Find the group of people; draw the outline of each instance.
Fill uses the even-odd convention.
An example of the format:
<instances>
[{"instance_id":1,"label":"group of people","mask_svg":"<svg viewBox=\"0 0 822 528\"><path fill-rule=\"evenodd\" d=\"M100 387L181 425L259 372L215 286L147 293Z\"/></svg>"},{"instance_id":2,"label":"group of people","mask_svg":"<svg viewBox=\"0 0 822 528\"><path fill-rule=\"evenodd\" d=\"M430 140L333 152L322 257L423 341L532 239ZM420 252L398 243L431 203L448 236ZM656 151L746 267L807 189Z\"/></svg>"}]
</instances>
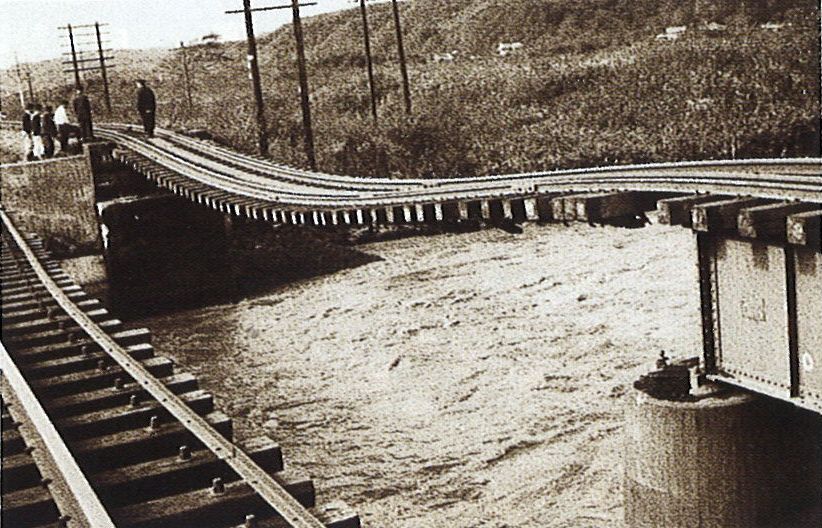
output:
<instances>
[{"instance_id":1,"label":"group of people","mask_svg":"<svg viewBox=\"0 0 822 528\"><path fill-rule=\"evenodd\" d=\"M55 137L59 140L62 152L68 148L68 118L66 109L67 101L61 101L56 111L49 105L43 106L38 103L29 103L26 107L22 120L22 129L24 133L24 155L26 160L41 159L53 157L55 153Z\"/></svg>"},{"instance_id":2,"label":"group of people","mask_svg":"<svg viewBox=\"0 0 822 528\"><path fill-rule=\"evenodd\" d=\"M72 105L79 127L74 125L69 121L68 104L67 100L60 101L55 111L51 105L42 105L36 102L31 102L27 104L22 117L23 147L23 156L26 161L41 160L54 157L56 149L55 139L59 142L60 149L58 154L67 154L69 149L69 138L72 133L79 136L81 141L87 141L93 138L91 118L91 103L82 88L78 88Z\"/></svg>"},{"instance_id":3,"label":"group of people","mask_svg":"<svg viewBox=\"0 0 822 528\"><path fill-rule=\"evenodd\" d=\"M72 107L79 126L70 123L67 109L68 101L62 100L54 111L52 106L32 102L26 106L22 119L22 129L24 141L24 159L27 161L47 159L55 156L55 138L59 141L60 149L59 153L68 153L70 135L77 135L81 143L94 140L91 102L82 87L77 87L75 97L72 102ZM156 100L154 92L147 85L146 80L137 80L137 108L147 137L153 137L155 125Z\"/></svg>"}]
</instances>

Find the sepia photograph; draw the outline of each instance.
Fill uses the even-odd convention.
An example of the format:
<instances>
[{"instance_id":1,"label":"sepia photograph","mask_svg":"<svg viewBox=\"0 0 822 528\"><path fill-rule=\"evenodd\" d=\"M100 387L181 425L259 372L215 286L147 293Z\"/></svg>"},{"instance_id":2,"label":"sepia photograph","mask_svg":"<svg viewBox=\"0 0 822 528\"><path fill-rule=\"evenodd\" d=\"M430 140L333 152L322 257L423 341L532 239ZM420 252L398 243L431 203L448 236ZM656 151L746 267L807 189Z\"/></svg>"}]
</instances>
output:
<instances>
[{"instance_id":1,"label":"sepia photograph","mask_svg":"<svg viewBox=\"0 0 822 528\"><path fill-rule=\"evenodd\" d=\"M11 528L822 528L822 4L817 0L0 0L0 398L0 527Z\"/></svg>"}]
</instances>

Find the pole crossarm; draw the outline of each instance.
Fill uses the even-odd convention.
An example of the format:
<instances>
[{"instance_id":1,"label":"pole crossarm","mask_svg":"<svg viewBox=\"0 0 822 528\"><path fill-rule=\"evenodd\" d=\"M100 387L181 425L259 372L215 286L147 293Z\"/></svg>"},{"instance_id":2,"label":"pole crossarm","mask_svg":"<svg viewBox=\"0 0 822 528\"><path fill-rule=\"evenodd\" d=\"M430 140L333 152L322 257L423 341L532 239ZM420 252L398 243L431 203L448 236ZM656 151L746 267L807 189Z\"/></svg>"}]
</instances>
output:
<instances>
[{"instance_id":1,"label":"pole crossarm","mask_svg":"<svg viewBox=\"0 0 822 528\"><path fill-rule=\"evenodd\" d=\"M59 26L58 29L68 29L75 28L73 29L82 28L94 28L96 24L86 24L82 25L75 25ZM98 25L101 27L107 26L110 24L106 23L102 23Z\"/></svg>"},{"instance_id":2,"label":"pole crossarm","mask_svg":"<svg viewBox=\"0 0 822 528\"><path fill-rule=\"evenodd\" d=\"M102 68L99 66L96 66L92 67L80 68L76 70L77 72L96 71L100 71ZM113 68L117 66L116 64L106 64L106 69ZM65 73L71 73L75 71L74 69L67 69L62 71Z\"/></svg>"},{"instance_id":3,"label":"pole crossarm","mask_svg":"<svg viewBox=\"0 0 822 528\"><path fill-rule=\"evenodd\" d=\"M83 59L79 59L76 61L77 63L94 62L99 62L99 58L94 57L96 58ZM105 56L104 59L107 60L111 60L115 58L112 56ZM62 64L73 64L73 61L62 61ZM108 63L107 66L109 66Z\"/></svg>"},{"instance_id":4,"label":"pole crossarm","mask_svg":"<svg viewBox=\"0 0 822 528\"><path fill-rule=\"evenodd\" d=\"M284 9L288 9L293 8L289 3L289 5L276 6L272 6L257 8L253 8L249 9L249 12L266 11L279 10ZM317 2L305 2L298 5L302 7L314 6L318 4ZM245 10L230 10L225 12L225 14L240 14L245 12Z\"/></svg>"}]
</instances>

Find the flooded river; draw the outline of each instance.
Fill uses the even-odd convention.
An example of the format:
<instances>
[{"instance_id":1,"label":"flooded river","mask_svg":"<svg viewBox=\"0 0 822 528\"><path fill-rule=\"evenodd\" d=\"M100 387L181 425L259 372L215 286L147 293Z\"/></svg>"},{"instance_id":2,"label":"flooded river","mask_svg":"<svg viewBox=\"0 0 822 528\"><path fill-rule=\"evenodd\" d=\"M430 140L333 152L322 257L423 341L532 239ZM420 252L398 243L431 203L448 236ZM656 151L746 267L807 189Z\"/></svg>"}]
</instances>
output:
<instances>
[{"instance_id":1,"label":"flooded river","mask_svg":"<svg viewBox=\"0 0 822 528\"><path fill-rule=\"evenodd\" d=\"M357 250L372 256L366 264L280 286L232 304L193 309L135 321L152 329L156 349L199 377L205 389L214 392L221 410L234 417L240 439L262 431L282 444L288 466L314 478L320 500L343 499L358 511L368 527L602 527L622 525L620 445L623 395L634 379L651 366L661 348L676 356L699 354L698 297L692 235L686 230L652 226L642 230L526 225L522 236L494 230L403 239L357 246Z\"/></svg>"}]
</instances>

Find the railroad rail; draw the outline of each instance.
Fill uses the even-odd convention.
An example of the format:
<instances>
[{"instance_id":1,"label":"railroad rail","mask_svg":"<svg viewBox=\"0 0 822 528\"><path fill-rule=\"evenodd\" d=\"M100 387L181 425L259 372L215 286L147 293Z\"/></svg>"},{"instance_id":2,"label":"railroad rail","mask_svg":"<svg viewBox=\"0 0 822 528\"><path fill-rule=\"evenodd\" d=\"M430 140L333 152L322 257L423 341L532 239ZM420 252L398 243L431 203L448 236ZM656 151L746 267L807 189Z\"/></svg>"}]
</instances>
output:
<instances>
[{"instance_id":1,"label":"railroad rail","mask_svg":"<svg viewBox=\"0 0 822 528\"><path fill-rule=\"evenodd\" d=\"M98 136L117 144L113 156L160 185L191 200L228 213L281 223L322 226L358 224L432 222L474 218L485 219L538 220L548 216L546 202L562 193L633 191L651 193L705 193L822 203L822 159L773 159L690 162L638 165L467 178L416 180L371 179L309 172L273 163L254 156L242 155L210 142L159 129L155 139L147 139L127 125L109 125L99 128Z\"/></svg>"},{"instance_id":2,"label":"railroad rail","mask_svg":"<svg viewBox=\"0 0 822 528\"><path fill-rule=\"evenodd\" d=\"M214 409L213 396L199 389L196 379L185 373L175 373L171 360L154 355L147 329L127 329L71 281L35 237L23 237L5 212L0 210L3 227L2 268L3 347L0 362L3 368L3 522L9 526L109 526L152 527L168 526L261 527L268 526L358 528L360 519L341 504L316 508L313 482L284 471L280 446L264 436L245 443L249 453L232 441L232 420Z\"/></svg>"}]
</instances>

